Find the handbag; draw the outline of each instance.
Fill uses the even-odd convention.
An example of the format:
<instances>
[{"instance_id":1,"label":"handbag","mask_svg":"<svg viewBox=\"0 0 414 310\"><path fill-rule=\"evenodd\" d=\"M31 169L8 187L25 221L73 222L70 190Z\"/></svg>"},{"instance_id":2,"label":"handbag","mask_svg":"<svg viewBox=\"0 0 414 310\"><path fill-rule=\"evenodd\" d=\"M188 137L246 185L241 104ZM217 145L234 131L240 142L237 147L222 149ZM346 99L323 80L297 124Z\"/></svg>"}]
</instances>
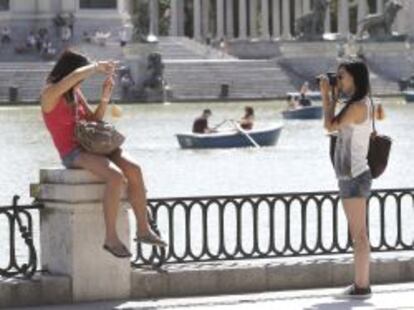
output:
<instances>
[{"instance_id":1,"label":"handbag","mask_svg":"<svg viewBox=\"0 0 414 310\"><path fill-rule=\"evenodd\" d=\"M75 127L75 137L79 144L87 151L94 154L103 155L109 155L121 146L125 140L125 136L116 130L115 126L107 122L103 121L94 121L80 120L78 113L78 104L76 101L75 112L75 118L76 122Z\"/></svg>"},{"instance_id":2,"label":"handbag","mask_svg":"<svg viewBox=\"0 0 414 310\"><path fill-rule=\"evenodd\" d=\"M371 105L373 110L372 117L373 132L371 134L369 144L369 148L367 157L368 161L368 165L370 169L372 177L377 179L384 172L387 166L392 143L392 139L388 136L384 135L378 135L375 124L375 111L372 98L370 97ZM337 135L330 135L330 157L333 166L335 164L334 159L335 152L337 139Z\"/></svg>"}]
</instances>

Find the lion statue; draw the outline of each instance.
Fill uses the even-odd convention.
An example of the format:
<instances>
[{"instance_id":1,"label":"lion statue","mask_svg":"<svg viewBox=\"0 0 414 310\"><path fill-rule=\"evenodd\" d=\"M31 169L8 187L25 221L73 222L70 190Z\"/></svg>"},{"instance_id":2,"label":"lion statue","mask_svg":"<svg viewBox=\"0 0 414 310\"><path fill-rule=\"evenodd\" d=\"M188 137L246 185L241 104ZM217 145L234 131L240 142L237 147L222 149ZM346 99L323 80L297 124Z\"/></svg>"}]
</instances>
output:
<instances>
[{"instance_id":1,"label":"lion statue","mask_svg":"<svg viewBox=\"0 0 414 310\"><path fill-rule=\"evenodd\" d=\"M329 4L329 0L314 0L313 11L309 13L302 16L295 21L295 34L298 38L307 39L319 39L323 37L324 31L324 24L325 18Z\"/></svg>"},{"instance_id":2,"label":"lion statue","mask_svg":"<svg viewBox=\"0 0 414 310\"><path fill-rule=\"evenodd\" d=\"M163 85L163 72L164 66L162 62L162 57L160 53L154 52L155 53L151 53L148 57L148 61L147 72L148 77L144 82L144 87L148 87L154 89L161 89Z\"/></svg>"},{"instance_id":3,"label":"lion statue","mask_svg":"<svg viewBox=\"0 0 414 310\"><path fill-rule=\"evenodd\" d=\"M361 27L357 37L361 37L366 32L369 34L370 38L377 38L392 37L392 26L396 17L398 12L404 7L399 0L390 0L385 4L384 14L370 14L363 18L359 23Z\"/></svg>"}]
</instances>

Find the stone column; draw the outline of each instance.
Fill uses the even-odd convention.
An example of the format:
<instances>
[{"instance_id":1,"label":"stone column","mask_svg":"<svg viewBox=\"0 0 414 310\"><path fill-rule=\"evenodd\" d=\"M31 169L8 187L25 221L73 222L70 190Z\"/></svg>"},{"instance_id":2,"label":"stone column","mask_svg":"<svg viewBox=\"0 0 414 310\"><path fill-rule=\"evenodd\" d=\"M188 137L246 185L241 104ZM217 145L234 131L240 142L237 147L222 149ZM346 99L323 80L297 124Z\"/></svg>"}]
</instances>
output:
<instances>
[{"instance_id":1,"label":"stone column","mask_svg":"<svg viewBox=\"0 0 414 310\"><path fill-rule=\"evenodd\" d=\"M185 34L185 20L184 5L184 1L180 1L180 0L178 2L178 35L180 36L184 36Z\"/></svg>"},{"instance_id":2,"label":"stone column","mask_svg":"<svg viewBox=\"0 0 414 310\"><path fill-rule=\"evenodd\" d=\"M329 4L326 12L326 13L324 25L325 31L323 32L327 33L331 33L332 32L331 29L331 17L330 10L330 6Z\"/></svg>"},{"instance_id":3,"label":"stone column","mask_svg":"<svg viewBox=\"0 0 414 310\"><path fill-rule=\"evenodd\" d=\"M257 16L258 12L257 7L258 9L258 4L257 0L250 0L249 3L249 36L250 38L254 38L258 36L257 31Z\"/></svg>"},{"instance_id":4,"label":"stone column","mask_svg":"<svg viewBox=\"0 0 414 310\"><path fill-rule=\"evenodd\" d=\"M239 38L242 39L247 39L247 6L246 8L247 3L246 0L239 0Z\"/></svg>"},{"instance_id":5,"label":"stone column","mask_svg":"<svg viewBox=\"0 0 414 310\"><path fill-rule=\"evenodd\" d=\"M269 4L268 0L261 0L261 26L262 32L261 34L263 39L267 39L266 40L270 38L269 21Z\"/></svg>"},{"instance_id":6,"label":"stone column","mask_svg":"<svg viewBox=\"0 0 414 310\"><path fill-rule=\"evenodd\" d=\"M296 20L302 16L303 14L303 0L295 0L294 4L295 6L295 20Z\"/></svg>"},{"instance_id":7,"label":"stone column","mask_svg":"<svg viewBox=\"0 0 414 310\"><path fill-rule=\"evenodd\" d=\"M286 40L291 38L290 21L291 23L290 12L290 0L283 0L282 4L282 8L283 12L282 17L283 24L282 31L282 38Z\"/></svg>"},{"instance_id":8,"label":"stone column","mask_svg":"<svg viewBox=\"0 0 414 310\"><path fill-rule=\"evenodd\" d=\"M217 10L216 14L217 22L217 38L220 39L224 38L225 31L224 30L224 6L224 0L216 0L216 6Z\"/></svg>"},{"instance_id":9,"label":"stone column","mask_svg":"<svg viewBox=\"0 0 414 310\"><path fill-rule=\"evenodd\" d=\"M159 32L159 7L158 0L150 0L149 2L149 6L150 22L149 33L154 35L158 36Z\"/></svg>"},{"instance_id":10,"label":"stone column","mask_svg":"<svg viewBox=\"0 0 414 310\"><path fill-rule=\"evenodd\" d=\"M232 39L234 36L234 0L227 0L225 1L226 7L226 31L227 37L228 39Z\"/></svg>"},{"instance_id":11,"label":"stone column","mask_svg":"<svg viewBox=\"0 0 414 310\"><path fill-rule=\"evenodd\" d=\"M349 5L348 0L339 0L338 7L338 31L343 37L347 37L349 33Z\"/></svg>"},{"instance_id":12,"label":"stone column","mask_svg":"<svg viewBox=\"0 0 414 310\"><path fill-rule=\"evenodd\" d=\"M170 36L183 36L184 34L184 11L183 2L180 0L171 0L170 5Z\"/></svg>"},{"instance_id":13,"label":"stone column","mask_svg":"<svg viewBox=\"0 0 414 310\"><path fill-rule=\"evenodd\" d=\"M107 299L125 299L130 297L131 283L131 273L130 260L116 258L102 248L105 236L102 200L105 185L103 181L85 170L73 169L49 169L40 171L40 182L36 196L46 207L40 211L40 240L42 268L51 274L70 276L72 284L72 296L73 302L78 302ZM123 193L123 202L119 210L117 226L119 237L129 249L129 224L127 210L122 205L125 201L126 193L124 188Z\"/></svg>"},{"instance_id":14,"label":"stone column","mask_svg":"<svg viewBox=\"0 0 414 310\"><path fill-rule=\"evenodd\" d=\"M170 3L170 32L169 30L170 36L177 36L179 35L178 22L178 10L179 0L171 0Z\"/></svg>"},{"instance_id":15,"label":"stone column","mask_svg":"<svg viewBox=\"0 0 414 310\"><path fill-rule=\"evenodd\" d=\"M209 26L210 20L210 5L209 0L202 0L202 29L203 39L204 39L211 35L210 32L210 24Z\"/></svg>"},{"instance_id":16,"label":"stone column","mask_svg":"<svg viewBox=\"0 0 414 310\"><path fill-rule=\"evenodd\" d=\"M272 0L272 30L273 38L280 38L281 31L280 22L280 15L281 17L280 10L280 0Z\"/></svg>"},{"instance_id":17,"label":"stone column","mask_svg":"<svg viewBox=\"0 0 414 310\"><path fill-rule=\"evenodd\" d=\"M310 12L311 10L311 0L303 0L303 14L306 14Z\"/></svg>"},{"instance_id":18,"label":"stone column","mask_svg":"<svg viewBox=\"0 0 414 310\"><path fill-rule=\"evenodd\" d=\"M201 0L194 0L194 4L193 11L194 9L193 16L193 21L194 37L196 40L201 41L202 37L201 26Z\"/></svg>"},{"instance_id":19,"label":"stone column","mask_svg":"<svg viewBox=\"0 0 414 310\"><path fill-rule=\"evenodd\" d=\"M357 16L358 28L358 34L362 28L362 26L359 22L369 13L369 9L368 7L367 0L358 0Z\"/></svg>"},{"instance_id":20,"label":"stone column","mask_svg":"<svg viewBox=\"0 0 414 310\"><path fill-rule=\"evenodd\" d=\"M377 13L382 13L384 9L384 0L378 0L376 1Z\"/></svg>"}]
</instances>

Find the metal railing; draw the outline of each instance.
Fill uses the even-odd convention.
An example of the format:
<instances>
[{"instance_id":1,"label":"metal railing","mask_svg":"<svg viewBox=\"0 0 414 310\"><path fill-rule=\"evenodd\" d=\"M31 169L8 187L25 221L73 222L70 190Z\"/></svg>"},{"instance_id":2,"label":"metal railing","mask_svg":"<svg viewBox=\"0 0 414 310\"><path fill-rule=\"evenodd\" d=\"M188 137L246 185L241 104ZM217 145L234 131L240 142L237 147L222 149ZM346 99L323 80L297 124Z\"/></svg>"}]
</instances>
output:
<instances>
[{"instance_id":1,"label":"metal railing","mask_svg":"<svg viewBox=\"0 0 414 310\"><path fill-rule=\"evenodd\" d=\"M260 195L221 196L204 197L152 199L147 202L151 213L151 225L156 232L160 232L170 245L165 249L157 249L136 244L136 255L131 263L133 267L141 267L147 265L158 267L164 264L286 257L349 253L352 249L352 244L343 210L337 192L315 192L311 193L295 193ZM370 199L367 219L372 251L377 252L414 250L414 189L373 190ZM33 241L33 221L31 212L43 208L42 204L18 205L19 196L14 196L12 206L0 207L0 220L6 218L9 228L9 255L6 268L0 268L0 277L23 276L29 278L36 272L38 265L38 256ZM17 255L16 244L19 234L28 251L28 255Z\"/></svg>"},{"instance_id":2,"label":"metal railing","mask_svg":"<svg viewBox=\"0 0 414 310\"><path fill-rule=\"evenodd\" d=\"M301 256L348 253L352 251L352 243L349 233L346 219L337 192L315 192L311 193L293 193L270 195L255 195L154 199L148 201L156 222L169 245L167 249L162 251L137 244L137 253L132 265L136 267L150 264L159 266L165 263L180 263ZM387 190L374 190L370 197L367 218L372 251L377 252L407 250L414 250L414 189L389 189Z\"/></svg>"},{"instance_id":3,"label":"metal railing","mask_svg":"<svg viewBox=\"0 0 414 310\"><path fill-rule=\"evenodd\" d=\"M8 262L5 268L0 268L0 277L9 277L22 276L30 279L37 270L38 260L37 253L33 241L33 220L30 210L40 210L43 206L37 202L30 205L18 205L19 196L15 195L13 198L12 205L8 206L0 207L0 217L4 217L7 219L9 236L9 253ZM16 247L16 243L18 236L19 233L26 246L28 251L28 255L22 255L18 258Z\"/></svg>"}]
</instances>

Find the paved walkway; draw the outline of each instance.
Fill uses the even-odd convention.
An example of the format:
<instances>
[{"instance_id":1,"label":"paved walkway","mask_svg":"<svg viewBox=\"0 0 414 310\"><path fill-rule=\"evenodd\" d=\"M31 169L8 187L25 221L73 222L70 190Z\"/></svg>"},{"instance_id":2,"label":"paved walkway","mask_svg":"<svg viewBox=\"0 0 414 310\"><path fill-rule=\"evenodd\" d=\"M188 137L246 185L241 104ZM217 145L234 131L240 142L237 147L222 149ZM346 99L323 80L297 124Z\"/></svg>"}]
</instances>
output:
<instances>
[{"instance_id":1,"label":"paved walkway","mask_svg":"<svg viewBox=\"0 0 414 310\"><path fill-rule=\"evenodd\" d=\"M28 308L16 308L19 309L34 310L38 309L51 310L64 310L79 309L83 310L130 309L155 310L159 309L188 310L205 310L209 309L218 310L263 310L267 309L276 310L294 310L298 309L309 310L323 310L327 309L344 310L369 310L373 309L384 310L406 310L410 309L414 310L414 283L408 283L404 284L384 285L373 286L373 291L374 295L371 299L363 301L353 300L339 300L334 298L334 295L341 291L341 289L317 289L297 291L274 292L255 294L233 295L210 297L182 298L144 301L127 301L94 303L74 305Z\"/></svg>"}]
</instances>

